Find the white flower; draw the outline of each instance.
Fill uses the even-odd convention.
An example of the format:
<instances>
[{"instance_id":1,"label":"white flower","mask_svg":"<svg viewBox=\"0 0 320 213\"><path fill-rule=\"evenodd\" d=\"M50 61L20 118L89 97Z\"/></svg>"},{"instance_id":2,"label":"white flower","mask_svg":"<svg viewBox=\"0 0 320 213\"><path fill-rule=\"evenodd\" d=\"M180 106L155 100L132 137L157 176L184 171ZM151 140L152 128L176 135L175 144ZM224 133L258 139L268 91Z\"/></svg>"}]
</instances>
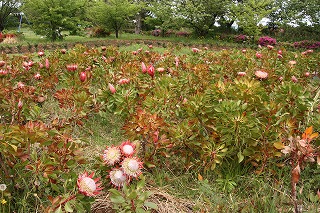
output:
<instances>
[{"instance_id":1,"label":"white flower","mask_svg":"<svg viewBox=\"0 0 320 213\"><path fill-rule=\"evenodd\" d=\"M5 191L7 187L6 184L0 184L0 191Z\"/></svg>"}]
</instances>

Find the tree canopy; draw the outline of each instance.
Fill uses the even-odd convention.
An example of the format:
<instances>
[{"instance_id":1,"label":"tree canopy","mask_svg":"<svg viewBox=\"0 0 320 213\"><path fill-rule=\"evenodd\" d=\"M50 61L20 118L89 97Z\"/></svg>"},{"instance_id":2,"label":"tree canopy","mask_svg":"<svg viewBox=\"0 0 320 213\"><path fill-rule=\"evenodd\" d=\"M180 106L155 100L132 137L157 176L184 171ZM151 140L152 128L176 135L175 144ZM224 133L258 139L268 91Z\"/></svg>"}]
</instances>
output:
<instances>
[{"instance_id":1,"label":"tree canopy","mask_svg":"<svg viewBox=\"0 0 320 213\"><path fill-rule=\"evenodd\" d=\"M4 1L0 1L0 32L4 30L5 27L7 22L10 15L10 14L15 13L19 11L18 8L19 8L21 4L19 0L2 0Z\"/></svg>"}]
</instances>

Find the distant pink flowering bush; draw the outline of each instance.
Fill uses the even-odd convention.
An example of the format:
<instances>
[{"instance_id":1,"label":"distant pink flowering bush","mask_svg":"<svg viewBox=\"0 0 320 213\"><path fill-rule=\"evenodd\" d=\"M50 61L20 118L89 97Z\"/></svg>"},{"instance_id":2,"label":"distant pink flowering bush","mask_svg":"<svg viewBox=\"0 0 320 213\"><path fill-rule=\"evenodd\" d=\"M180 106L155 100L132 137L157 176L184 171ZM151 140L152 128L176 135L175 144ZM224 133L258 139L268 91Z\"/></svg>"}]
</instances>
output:
<instances>
[{"instance_id":1,"label":"distant pink flowering bush","mask_svg":"<svg viewBox=\"0 0 320 213\"><path fill-rule=\"evenodd\" d=\"M312 49L316 49L320 48L320 41L302 40L304 41L294 42L293 46L296 48Z\"/></svg>"},{"instance_id":2,"label":"distant pink flowering bush","mask_svg":"<svg viewBox=\"0 0 320 213\"><path fill-rule=\"evenodd\" d=\"M242 43L243 42L247 41L249 38L247 35L241 34L236 36L234 37L236 38L234 38L236 42Z\"/></svg>"},{"instance_id":3,"label":"distant pink flowering bush","mask_svg":"<svg viewBox=\"0 0 320 213\"><path fill-rule=\"evenodd\" d=\"M276 39L268 36L262 36L264 37L260 37L258 41L258 44L262 46L272 45L276 45L277 41L276 43Z\"/></svg>"}]
</instances>

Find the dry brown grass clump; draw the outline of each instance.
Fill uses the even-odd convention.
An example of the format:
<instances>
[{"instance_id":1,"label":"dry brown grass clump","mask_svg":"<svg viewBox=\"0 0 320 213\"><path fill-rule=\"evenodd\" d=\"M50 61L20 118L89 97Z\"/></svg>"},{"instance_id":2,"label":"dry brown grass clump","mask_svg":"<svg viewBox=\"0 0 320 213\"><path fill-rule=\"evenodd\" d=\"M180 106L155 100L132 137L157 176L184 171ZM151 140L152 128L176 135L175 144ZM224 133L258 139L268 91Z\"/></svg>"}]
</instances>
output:
<instances>
[{"instance_id":1,"label":"dry brown grass clump","mask_svg":"<svg viewBox=\"0 0 320 213\"><path fill-rule=\"evenodd\" d=\"M158 207L158 210L154 210L151 212L156 213L189 213L198 212L200 211L198 210L194 210L194 209L196 205L193 201L185 199L175 197L169 194L163 190L156 188L148 188L153 194L149 197L148 201L155 203ZM116 213L112 208L112 204L109 198L109 194L105 193L96 198L96 200L91 209L93 213ZM203 209L199 212L209 212L207 210Z\"/></svg>"}]
</instances>

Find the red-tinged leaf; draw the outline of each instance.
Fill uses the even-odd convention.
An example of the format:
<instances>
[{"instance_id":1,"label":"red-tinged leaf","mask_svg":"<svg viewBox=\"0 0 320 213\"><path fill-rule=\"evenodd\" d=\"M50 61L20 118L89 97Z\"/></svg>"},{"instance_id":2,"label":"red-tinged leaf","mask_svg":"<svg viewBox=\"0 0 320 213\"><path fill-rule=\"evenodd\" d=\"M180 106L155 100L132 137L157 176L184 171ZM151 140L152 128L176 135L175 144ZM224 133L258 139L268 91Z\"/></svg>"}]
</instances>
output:
<instances>
[{"instance_id":1,"label":"red-tinged leaf","mask_svg":"<svg viewBox=\"0 0 320 213\"><path fill-rule=\"evenodd\" d=\"M199 181L203 181L203 178L201 174L198 174L198 179Z\"/></svg>"},{"instance_id":2,"label":"red-tinged leaf","mask_svg":"<svg viewBox=\"0 0 320 213\"><path fill-rule=\"evenodd\" d=\"M320 190L318 188L317 193L317 195L320 200Z\"/></svg>"},{"instance_id":3,"label":"red-tinged leaf","mask_svg":"<svg viewBox=\"0 0 320 213\"><path fill-rule=\"evenodd\" d=\"M318 137L320 135L318 133L315 133L311 134L312 135L308 138L311 140Z\"/></svg>"},{"instance_id":4,"label":"red-tinged leaf","mask_svg":"<svg viewBox=\"0 0 320 213\"><path fill-rule=\"evenodd\" d=\"M313 127L311 126L307 128L304 133L307 135L311 135L313 131Z\"/></svg>"},{"instance_id":5,"label":"red-tinged leaf","mask_svg":"<svg viewBox=\"0 0 320 213\"><path fill-rule=\"evenodd\" d=\"M292 171L292 175L291 173L292 177L292 181L295 183L298 183L300 178L300 167L298 164Z\"/></svg>"}]
</instances>

